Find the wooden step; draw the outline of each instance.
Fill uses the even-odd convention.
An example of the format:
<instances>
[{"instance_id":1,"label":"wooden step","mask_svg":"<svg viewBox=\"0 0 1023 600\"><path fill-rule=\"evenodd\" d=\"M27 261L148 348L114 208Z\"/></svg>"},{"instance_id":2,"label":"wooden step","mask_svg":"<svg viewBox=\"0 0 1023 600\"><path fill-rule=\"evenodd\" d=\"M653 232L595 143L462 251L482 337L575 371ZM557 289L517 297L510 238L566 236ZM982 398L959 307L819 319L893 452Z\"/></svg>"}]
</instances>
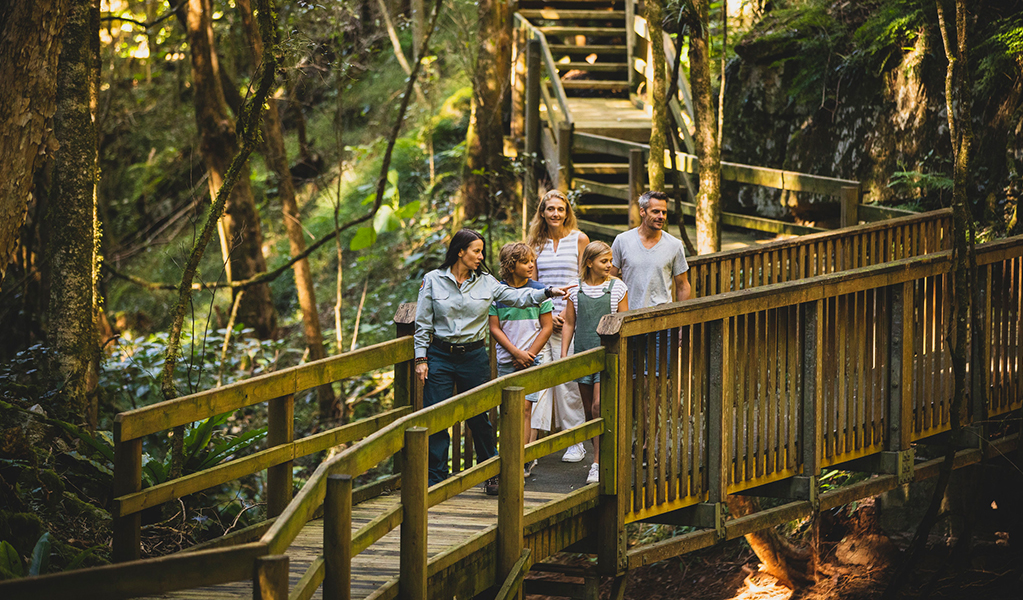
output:
<instances>
[{"instance_id":1,"label":"wooden step","mask_svg":"<svg viewBox=\"0 0 1023 600\"><path fill-rule=\"evenodd\" d=\"M542 9L523 9L518 11L525 19L560 20L624 20L626 15L625 11L611 10L567 10L551 8L544 8Z\"/></svg>"},{"instance_id":2,"label":"wooden step","mask_svg":"<svg viewBox=\"0 0 1023 600\"><path fill-rule=\"evenodd\" d=\"M593 53L626 54L627 50L627 45L576 45L550 44L549 46L553 54L579 54L583 53L588 54Z\"/></svg>"},{"instance_id":3,"label":"wooden step","mask_svg":"<svg viewBox=\"0 0 1023 600\"><path fill-rule=\"evenodd\" d=\"M624 37L626 33L625 28L613 27L597 27L575 26L543 26L537 28L546 35L561 36L570 36L579 35L595 37Z\"/></svg>"},{"instance_id":4,"label":"wooden step","mask_svg":"<svg viewBox=\"0 0 1023 600\"><path fill-rule=\"evenodd\" d=\"M627 67L627 63L601 63L603 62L590 63L584 61L580 62L558 62L555 65L560 72L572 70L587 71L591 72L602 71L612 72L617 71L626 71Z\"/></svg>"},{"instance_id":5,"label":"wooden step","mask_svg":"<svg viewBox=\"0 0 1023 600\"><path fill-rule=\"evenodd\" d=\"M628 81L591 80L575 79L573 80L563 80L562 85L564 89L569 89L578 90L582 89L595 90L626 90L628 87Z\"/></svg>"},{"instance_id":6,"label":"wooden step","mask_svg":"<svg viewBox=\"0 0 1023 600\"><path fill-rule=\"evenodd\" d=\"M573 162L572 169L573 175L577 174L581 175L598 174L628 174L628 163L585 163Z\"/></svg>"}]
</instances>

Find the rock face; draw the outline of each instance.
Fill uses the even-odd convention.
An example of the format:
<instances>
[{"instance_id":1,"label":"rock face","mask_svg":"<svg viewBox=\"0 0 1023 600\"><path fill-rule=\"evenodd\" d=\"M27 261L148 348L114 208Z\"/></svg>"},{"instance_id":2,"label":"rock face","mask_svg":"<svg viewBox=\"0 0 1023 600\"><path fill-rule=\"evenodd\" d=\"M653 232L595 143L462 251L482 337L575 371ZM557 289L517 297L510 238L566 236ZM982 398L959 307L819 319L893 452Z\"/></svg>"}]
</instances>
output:
<instances>
[{"instance_id":1,"label":"rock face","mask_svg":"<svg viewBox=\"0 0 1023 600\"><path fill-rule=\"evenodd\" d=\"M946 60L935 16L922 9L907 18L919 22L904 26L910 34L888 46L864 37L874 28L884 30L886 15L860 8L855 14L844 14L851 3L835 3L812 17L824 25L807 26L811 19L790 9L780 16L772 12L752 28L735 48L737 56L727 67L723 160L862 181L868 202L897 203L914 202L931 209L950 199L950 192L932 188L910 189L889 187L893 173L910 171L951 176L951 155L944 95ZM989 204L996 212L1013 207L1020 192L1023 161L1023 54L1013 54L988 38L1003 27L1001 15L1021 2L981 2L979 7L969 65L974 97L973 119L977 167L972 195L978 219ZM836 198L730 183L724 189L725 209L780 219L835 227L838 213Z\"/></svg>"}]
</instances>

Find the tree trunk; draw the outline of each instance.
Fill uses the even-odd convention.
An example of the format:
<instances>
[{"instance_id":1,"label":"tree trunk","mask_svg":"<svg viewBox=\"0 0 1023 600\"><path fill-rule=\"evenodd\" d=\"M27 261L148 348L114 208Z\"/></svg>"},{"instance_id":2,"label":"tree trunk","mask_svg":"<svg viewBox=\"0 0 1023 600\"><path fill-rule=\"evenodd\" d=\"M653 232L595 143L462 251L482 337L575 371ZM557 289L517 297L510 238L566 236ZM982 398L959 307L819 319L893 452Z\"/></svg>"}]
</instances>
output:
<instances>
[{"instance_id":1,"label":"tree trunk","mask_svg":"<svg viewBox=\"0 0 1023 600\"><path fill-rule=\"evenodd\" d=\"M263 125L263 149L265 161L278 178L278 193L282 206L284 223L288 236L291 257L300 255L306 248L295 191L283 138L281 123L276 100L271 99L264 114ZM312 276L307 257L293 264L296 290L302 314L304 335L310 362L326 357ZM236 0L250 46L250 54L254 64L262 58L263 42L257 25L253 17L250 0ZM333 412L334 396L332 389L328 384L317 388L318 403L321 419L328 417Z\"/></svg>"},{"instance_id":2,"label":"tree trunk","mask_svg":"<svg viewBox=\"0 0 1023 600\"><path fill-rule=\"evenodd\" d=\"M233 121L229 115L219 73L219 67L213 37L211 0L188 0L187 4L178 8L179 19L184 23L191 54L193 92L198 130L201 136L200 149L209 174L210 197L215 197L233 158L239 152ZM229 280L245 280L267 270L261 247L263 242L260 223L247 173L245 168L227 201L220 225L221 247L227 264ZM260 284L247 289L239 305L238 320L254 330L260 339L272 338L276 332L276 314L272 304L268 285Z\"/></svg>"},{"instance_id":3,"label":"tree trunk","mask_svg":"<svg viewBox=\"0 0 1023 600\"><path fill-rule=\"evenodd\" d=\"M746 535L745 539L763 565L765 571L778 579L781 584L791 589L804 586L812 581L811 567L812 553L808 550L795 547L773 529L765 529L760 531ZM729 495L725 501L733 518L752 514L759 509L759 504L755 498L739 495Z\"/></svg>"},{"instance_id":4,"label":"tree trunk","mask_svg":"<svg viewBox=\"0 0 1023 600\"><path fill-rule=\"evenodd\" d=\"M48 253L51 284L47 315L49 343L53 351L49 371L61 393L54 400L51 413L60 419L79 424L89 423L91 411L88 398L90 374L98 349L94 319L96 302L95 250L97 246L96 186L98 153L93 110L96 85L92 38L98 35L98 9L92 0L71 0L61 37L62 45L57 74L57 107L54 117L54 134L60 146L53 156L54 166L50 205L46 222L51 223Z\"/></svg>"},{"instance_id":5,"label":"tree trunk","mask_svg":"<svg viewBox=\"0 0 1023 600\"><path fill-rule=\"evenodd\" d=\"M972 281L976 263L974 249L975 233L966 195L969 179L973 134L971 120L972 100L967 82L967 14L964 0L955 0L956 45L951 41L942 0L936 0L936 10L948 64L945 85L947 115L950 139L954 157L952 204L953 296L952 317L946 334L949 341L953 378L953 390L949 408L949 435L944 460L941 464L931 500L911 543L883 594L882 599L900 597L900 592L926 546L930 531L937 522L942 503L952 472L961 434L961 420L965 407L968 336L968 324L971 320ZM982 335L978 330L972 335Z\"/></svg>"},{"instance_id":6,"label":"tree trunk","mask_svg":"<svg viewBox=\"0 0 1023 600\"><path fill-rule=\"evenodd\" d=\"M701 254L720 251L720 225L721 169L720 148L717 141L717 122L712 100L710 72L709 23L709 0L694 0L693 4L703 31L691 31L689 48L690 74L695 114L696 143L699 162L699 189L696 200L697 247Z\"/></svg>"},{"instance_id":7,"label":"tree trunk","mask_svg":"<svg viewBox=\"0 0 1023 600\"><path fill-rule=\"evenodd\" d=\"M28 202L38 155L54 148L54 142L48 127L55 110L56 72L61 46L61 33L67 18L68 0L20 0L0 3L0 81L4 82L0 90L0 281L18 244L19 231L26 218Z\"/></svg>"},{"instance_id":8,"label":"tree trunk","mask_svg":"<svg viewBox=\"0 0 1023 600\"><path fill-rule=\"evenodd\" d=\"M505 169L503 150L503 99L508 86L511 66L512 20L515 4L506 0L480 0L478 7L479 14L478 51L473 79L473 96L474 108L466 145L466 160L463 172L461 198L465 219L472 219L491 212L494 198L510 198L511 183Z\"/></svg>"},{"instance_id":9,"label":"tree trunk","mask_svg":"<svg viewBox=\"0 0 1023 600\"><path fill-rule=\"evenodd\" d=\"M663 0L646 0L645 5L645 13L651 45L652 78L648 96L653 109L649 145L650 153L648 164L649 190L663 191L665 183L664 159L666 142L668 100L666 94L666 63L664 49L662 24L664 9Z\"/></svg>"}]
</instances>

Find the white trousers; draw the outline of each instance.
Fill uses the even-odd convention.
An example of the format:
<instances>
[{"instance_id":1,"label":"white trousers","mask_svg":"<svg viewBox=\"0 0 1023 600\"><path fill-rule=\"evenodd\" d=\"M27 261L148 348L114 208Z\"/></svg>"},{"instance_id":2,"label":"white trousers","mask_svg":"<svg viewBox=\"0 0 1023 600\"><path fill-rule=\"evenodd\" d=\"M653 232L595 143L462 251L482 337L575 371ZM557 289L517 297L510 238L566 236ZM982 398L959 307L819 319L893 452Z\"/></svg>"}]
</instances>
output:
<instances>
[{"instance_id":1,"label":"white trousers","mask_svg":"<svg viewBox=\"0 0 1023 600\"><path fill-rule=\"evenodd\" d=\"M585 421L585 414L577 382L572 381L567 383L558 385L552 388L555 419L555 424L558 428L563 430L582 425ZM548 344L553 360L561 359L562 336L560 331L554 331L549 339ZM568 355L574 354L574 348L570 343Z\"/></svg>"}]
</instances>

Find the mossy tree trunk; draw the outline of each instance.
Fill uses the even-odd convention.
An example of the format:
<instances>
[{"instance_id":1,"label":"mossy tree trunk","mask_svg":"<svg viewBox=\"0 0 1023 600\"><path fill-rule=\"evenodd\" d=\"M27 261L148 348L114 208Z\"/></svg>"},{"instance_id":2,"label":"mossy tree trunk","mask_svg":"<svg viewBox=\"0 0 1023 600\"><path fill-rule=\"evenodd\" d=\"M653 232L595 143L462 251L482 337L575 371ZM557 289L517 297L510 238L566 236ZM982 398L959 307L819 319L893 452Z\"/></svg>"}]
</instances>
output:
<instances>
[{"instance_id":1,"label":"mossy tree trunk","mask_svg":"<svg viewBox=\"0 0 1023 600\"><path fill-rule=\"evenodd\" d=\"M953 265L952 279L953 291L952 317L946 334L949 341L953 378L953 389L949 407L949 434L944 460L941 464L931 500L905 555L881 598L897 598L925 549L930 532L939 519L942 504L952 473L956 453L960 446L961 424L965 406L967 351L969 345L968 328L972 315L972 282L976 269L974 222L968 206L967 187L970 183L970 163L974 136L971 122L972 100L967 79L967 57L968 49L967 26L968 16L964 0L955 0L955 38L951 36L946 20L943 0L936 0L935 5L947 60L945 87L947 117L953 157L952 225ZM972 335L982 335L978 328Z\"/></svg>"},{"instance_id":2,"label":"mossy tree trunk","mask_svg":"<svg viewBox=\"0 0 1023 600\"><path fill-rule=\"evenodd\" d=\"M291 257L302 255L306 247L294 183L290 171L287 153L285 148L280 117L276 100L270 98L263 119L263 138L262 151L267 164L277 177L278 195L281 202L285 227L288 237ZM302 258L293 265L296 290L302 315L304 336L308 350L309 360L319 360L326 356L317 307L314 284L308 259ZM253 16L250 0L236 0L250 48L250 55L254 63L259 61L263 53L263 41ZM333 412L335 399L332 388L328 385L317 387L318 406L321 419L329 419Z\"/></svg>"},{"instance_id":3,"label":"mossy tree trunk","mask_svg":"<svg viewBox=\"0 0 1023 600\"><path fill-rule=\"evenodd\" d=\"M229 116L225 94L222 86L212 24L213 0L188 0L177 8L177 16L185 26L191 57L193 93L197 125L200 136L200 150L209 174L210 198L216 197L232 160L239 148L233 120ZM228 280L247 280L267 269L261 248L263 240L259 215L255 203L246 167L228 197L220 225L221 249L228 267ZM276 333L276 315L267 284L259 284L246 289L238 308L238 320L254 330L260 339L272 338Z\"/></svg>"},{"instance_id":4,"label":"mossy tree trunk","mask_svg":"<svg viewBox=\"0 0 1023 600\"><path fill-rule=\"evenodd\" d=\"M721 160L717 132L717 119L714 110L711 87L709 33L709 0L692 0L698 19L702 26L700 31L691 31L689 51L691 85L695 112L696 148L699 161L699 189L696 200L697 247L701 254L720 251Z\"/></svg>"},{"instance_id":5,"label":"mossy tree trunk","mask_svg":"<svg viewBox=\"0 0 1023 600\"><path fill-rule=\"evenodd\" d=\"M49 225L48 267L51 281L47 315L47 340L52 350L49 369L55 388L61 390L51 407L51 414L62 420L95 426L95 414L89 394L95 388L98 348L95 319L97 305L96 252L98 237L96 190L98 162L97 138L94 117L97 80L96 57L93 53L98 40L99 20L98 0L72 0L68 8L67 21L62 31L62 45L57 72L57 106L53 122L55 136L60 148L53 154L54 165L48 215L45 221Z\"/></svg>"},{"instance_id":6,"label":"mossy tree trunk","mask_svg":"<svg viewBox=\"0 0 1023 600\"><path fill-rule=\"evenodd\" d=\"M648 96L653 109L649 144L650 152L648 164L649 189L659 191L663 190L665 183L664 159L666 146L666 132L668 128L668 104L666 78L666 63L664 48L662 23L664 16L664 0L645 0L645 13L651 45L652 63L652 78Z\"/></svg>"},{"instance_id":7,"label":"mossy tree trunk","mask_svg":"<svg viewBox=\"0 0 1023 600\"><path fill-rule=\"evenodd\" d=\"M470 219L491 213L495 199L510 198L511 183L504 164L503 143L503 98L508 88L511 65L512 21L517 2L506 0L479 0L478 46L473 77L473 107L466 145L466 156L461 189L461 199L464 218Z\"/></svg>"},{"instance_id":8,"label":"mossy tree trunk","mask_svg":"<svg viewBox=\"0 0 1023 600\"><path fill-rule=\"evenodd\" d=\"M4 82L0 89L0 279L2 279L18 244L20 229L25 221L34 172L38 164L37 157L54 146L48 127L55 110L56 72L61 45L61 32L67 19L68 0L19 0L0 3L0 81Z\"/></svg>"}]
</instances>

